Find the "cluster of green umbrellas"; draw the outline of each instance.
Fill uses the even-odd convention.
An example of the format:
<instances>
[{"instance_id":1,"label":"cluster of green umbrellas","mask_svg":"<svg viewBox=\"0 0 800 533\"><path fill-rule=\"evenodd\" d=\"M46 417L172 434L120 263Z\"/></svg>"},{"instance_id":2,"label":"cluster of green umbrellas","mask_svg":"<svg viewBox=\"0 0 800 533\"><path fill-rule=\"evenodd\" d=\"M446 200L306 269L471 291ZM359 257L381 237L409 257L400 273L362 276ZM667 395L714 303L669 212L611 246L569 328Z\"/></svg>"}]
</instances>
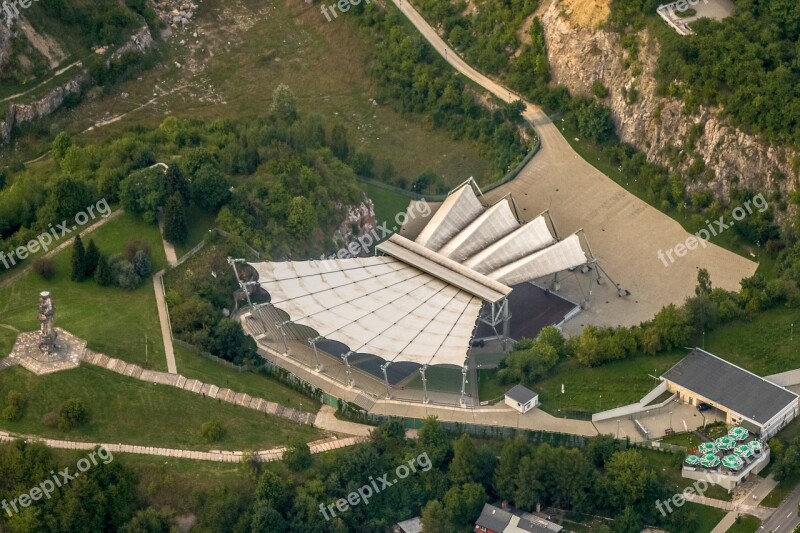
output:
<instances>
[{"instance_id":1,"label":"cluster of green umbrellas","mask_svg":"<svg viewBox=\"0 0 800 533\"><path fill-rule=\"evenodd\" d=\"M747 439L749 434L747 430L742 427L738 426L731 428L728 432L728 436L738 441L743 441Z\"/></svg>"},{"instance_id":2,"label":"cluster of green umbrellas","mask_svg":"<svg viewBox=\"0 0 800 533\"><path fill-rule=\"evenodd\" d=\"M701 462L700 461L700 457L696 455L688 455L685 460L685 463L692 466L696 465Z\"/></svg>"}]
</instances>

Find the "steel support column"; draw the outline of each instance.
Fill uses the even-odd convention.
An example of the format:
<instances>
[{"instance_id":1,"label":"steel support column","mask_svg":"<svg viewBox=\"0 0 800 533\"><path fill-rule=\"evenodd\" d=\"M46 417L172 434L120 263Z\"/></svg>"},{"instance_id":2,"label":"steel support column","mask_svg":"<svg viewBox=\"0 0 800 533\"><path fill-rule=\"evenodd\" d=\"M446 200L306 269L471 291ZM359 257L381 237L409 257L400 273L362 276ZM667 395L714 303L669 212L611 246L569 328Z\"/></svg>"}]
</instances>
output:
<instances>
[{"instance_id":1,"label":"steel support column","mask_svg":"<svg viewBox=\"0 0 800 533\"><path fill-rule=\"evenodd\" d=\"M316 362L316 366L315 371L318 373L322 371L323 369L319 356L317 347L316 346L316 342L322 338L320 337L316 337L314 338L309 338L308 341L313 349L315 356Z\"/></svg>"},{"instance_id":2,"label":"steel support column","mask_svg":"<svg viewBox=\"0 0 800 533\"><path fill-rule=\"evenodd\" d=\"M385 398L390 400L391 396L390 390L391 388L388 379L387 369L391 362L386 362L380 366L381 370L382 370L386 387L386 393Z\"/></svg>"},{"instance_id":3,"label":"steel support column","mask_svg":"<svg viewBox=\"0 0 800 533\"><path fill-rule=\"evenodd\" d=\"M352 376L351 367L348 360L349 356L355 352L349 351L344 354L343 353L341 357L345 363L346 369L346 386L349 388L353 387L354 383Z\"/></svg>"},{"instance_id":4,"label":"steel support column","mask_svg":"<svg viewBox=\"0 0 800 533\"><path fill-rule=\"evenodd\" d=\"M422 383L423 385L424 395L423 404L427 404L429 401L427 389L427 379L425 373L427 369L427 365L423 365L419 370L421 374Z\"/></svg>"}]
</instances>

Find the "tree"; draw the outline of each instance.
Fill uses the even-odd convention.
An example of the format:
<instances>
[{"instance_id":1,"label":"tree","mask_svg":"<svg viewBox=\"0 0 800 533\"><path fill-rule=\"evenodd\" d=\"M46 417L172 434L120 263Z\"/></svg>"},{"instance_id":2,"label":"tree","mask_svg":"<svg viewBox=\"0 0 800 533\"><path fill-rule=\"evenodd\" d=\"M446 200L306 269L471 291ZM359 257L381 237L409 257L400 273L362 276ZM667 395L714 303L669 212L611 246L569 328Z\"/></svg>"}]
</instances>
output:
<instances>
[{"instance_id":1,"label":"tree","mask_svg":"<svg viewBox=\"0 0 800 533\"><path fill-rule=\"evenodd\" d=\"M517 477L519 470L519 466L523 457L530 455L532 451L530 444L523 437L516 437L515 439L506 442L503 446L498 464L494 474L495 486L498 496L506 500L513 500L515 491L517 487Z\"/></svg>"},{"instance_id":2,"label":"tree","mask_svg":"<svg viewBox=\"0 0 800 533\"><path fill-rule=\"evenodd\" d=\"M77 235L74 240L72 252L71 267L71 280L77 282L82 281L86 275L86 254L80 235Z\"/></svg>"},{"instance_id":3,"label":"tree","mask_svg":"<svg viewBox=\"0 0 800 533\"><path fill-rule=\"evenodd\" d=\"M152 263L149 257L149 254L143 250L138 250L135 255L132 263L135 274L141 278L146 278L152 273Z\"/></svg>"},{"instance_id":4,"label":"tree","mask_svg":"<svg viewBox=\"0 0 800 533\"><path fill-rule=\"evenodd\" d=\"M110 270L115 284L126 290L134 290L141 282L141 278L136 272L132 263L120 255L114 255L109 258L108 262L108 266Z\"/></svg>"},{"instance_id":5,"label":"tree","mask_svg":"<svg viewBox=\"0 0 800 533\"><path fill-rule=\"evenodd\" d=\"M98 259L97 267L95 270L94 280L101 286L109 286L114 284L114 276L104 255L100 255Z\"/></svg>"},{"instance_id":6,"label":"tree","mask_svg":"<svg viewBox=\"0 0 800 533\"><path fill-rule=\"evenodd\" d=\"M193 200L197 206L207 211L213 212L218 210L221 206L227 202L230 197L230 184L216 165L204 164L193 174L191 186Z\"/></svg>"},{"instance_id":7,"label":"tree","mask_svg":"<svg viewBox=\"0 0 800 533\"><path fill-rule=\"evenodd\" d=\"M164 238L169 242L175 244L184 244L188 235L188 230L186 218L185 205L180 194L176 192L170 196L167 202L164 215Z\"/></svg>"},{"instance_id":8,"label":"tree","mask_svg":"<svg viewBox=\"0 0 800 533\"><path fill-rule=\"evenodd\" d=\"M602 142L612 138L614 131L614 125L610 108L593 100L587 99L579 99L576 104L573 111L576 120L579 133L583 136L598 142Z\"/></svg>"},{"instance_id":9,"label":"tree","mask_svg":"<svg viewBox=\"0 0 800 533\"><path fill-rule=\"evenodd\" d=\"M189 184L181 170L179 165L174 164L169 166L166 172L166 189L165 193L167 198L171 198L173 195L178 194L184 205L188 205L191 198L191 194Z\"/></svg>"},{"instance_id":10,"label":"tree","mask_svg":"<svg viewBox=\"0 0 800 533\"><path fill-rule=\"evenodd\" d=\"M73 145L71 138L67 133L62 131L55 138L51 146L51 153L55 161L60 164L64 157L68 148Z\"/></svg>"},{"instance_id":11,"label":"tree","mask_svg":"<svg viewBox=\"0 0 800 533\"><path fill-rule=\"evenodd\" d=\"M344 126L340 124L335 124L332 130L331 139L331 150L337 158L343 161L347 160L350 150L349 143L347 137L347 132Z\"/></svg>"},{"instance_id":12,"label":"tree","mask_svg":"<svg viewBox=\"0 0 800 533\"><path fill-rule=\"evenodd\" d=\"M279 509L284 508L288 498L286 483L282 477L270 470L265 470L258 482L256 490L256 496L257 500L269 503L273 507Z\"/></svg>"},{"instance_id":13,"label":"tree","mask_svg":"<svg viewBox=\"0 0 800 533\"><path fill-rule=\"evenodd\" d=\"M251 533L283 533L287 531L287 525L283 516L267 501L260 501L256 503L251 524Z\"/></svg>"},{"instance_id":14,"label":"tree","mask_svg":"<svg viewBox=\"0 0 800 533\"><path fill-rule=\"evenodd\" d=\"M298 441L288 447L283 456L283 459L287 466L293 470L300 471L306 470L313 463L313 458L309 446L304 442Z\"/></svg>"},{"instance_id":15,"label":"tree","mask_svg":"<svg viewBox=\"0 0 800 533\"><path fill-rule=\"evenodd\" d=\"M293 198L289 207L289 212L287 226L290 233L295 237L308 237L317 225L316 213L312 204L307 197L298 196Z\"/></svg>"},{"instance_id":16,"label":"tree","mask_svg":"<svg viewBox=\"0 0 800 533\"><path fill-rule=\"evenodd\" d=\"M119 194L120 202L126 211L139 215L144 220L149 223L155 222L158 208L164 205L166 191L164 175L161 169L157 168L148 168L132 172L121 181Z\"/></svg>"},{"instance_id":17,"label":"tree","mask_svg":"<svg viewBox=\"0 0 800 533\"><path fill-rule=\"evenodd\" d=\"M100 256L100 252L93 239L90 239L85 252L85 277L89 278L93 276L97 268Z\"/></svg>"},{"instance_id":18,"label":"tree","mask_svg":"<svg viewBox=\"0 0 800 533\"><path fill-rule=\"evenodd\" d=\"M81 400L76 398L72 398L65 401L61 406L58 413L58 427L61 431L65 431L79 427L85 423L88 419L88 412L85 406Z\"/></svg>"},{"instance_id":19,"label":"tree","mask_svg":"<svg viewBox=\"0 0 800 533\"><path fill-rule=\"evenodd\" d=\"M138 511L130 521L121 528L121 533L171 533L172 529L172 512L168 509L159 511L152 507Z\"/></svg>"},{"instance_id":20,"label":"tree","mask_svg":"<svg viewBox=\"0 0 800 533\"><path fill-rule=\"evenodd\" d=\"M469 435L465 433L460 436L454 443L454 457L449 469L449 474L453 483L459 484L477 481L478 467L478 452L473 441Z\"/></svg>"},{"instance_id":21,"label":"tree","mask_svg":"<svg viewBox=\"0 0 800 533\"><path fill-rule=\"evenodd\" d=\"M423 422L418 434L418 440L420 449L425 450L428 454L433 464L436 469L443 469L450 459L452 451L451 439L434 416L429 416Z\"/></svg>"},{"instance_id":22,"label":"tree","mask_svg":"<svg viewBox=\"0 0 800 533\"><path fill-rule=\"evenodd\" d=\"M49 280L54 276L55 272L55 268L54 263L52 259L48 257L40 257L35 260L33 264L33 268L36 273L45 280Z\"/></svg>"},{"instance_id":23,"label":"tree","mask_svg":"<svg viewBox=\"0 0 800 533\"><path fill-rule=\"evenodd\" d=\"M297 101L295 96L288 86L284 84L279 84L273 92L270 112L281 120L288 123L291 123L298 119L297 105Z\"/></svg>"},{"instance_id":24,"label":"tree","mask_svg":"<svg viewBox=\"0 0 800 533\"><path fill-rule=\"evenodd\" d=\"M451 533L451 523L447 512L442 504L439 500L432 500L425 505L422 511L421 518L423 529L426 533Z\"/></svg>"},{"instance_id":25,"label":"tree","mask_svg":"<svg viewBox=\"0 0 800 533\"><path fill-rule=\"evenodd\" d=\"M712 290L712 286L708 270L704 268L699 268L697 276L697 285L695 289L695 296L710 295Z\"/></svg>"},{"instance_id":26,"label":"tree","mask_svg":"<svg viewBox=\"0 0 800 533\"><path fill-rule=\"evenodd\" d=\"M78 213L84 210L92 201L92 192L84 181L69 176L60 178L49 191L45 203L39 211L37 217L44 231L44 221L54 224L73 218Z\"/></svg>"},{"instance_id":27,"label":"tree","mask_svg":"<svg viewBox=\"0 0 800 533\"><path fill-rule=\"evenodd\" d=\"M486 493L482 485L478 483L467 483L463 485L453 487L444 495L444 501L445 509L450 521L451 526L455 529L467 531L472 529L487 499Z\"/></svg>"}]
</instances>

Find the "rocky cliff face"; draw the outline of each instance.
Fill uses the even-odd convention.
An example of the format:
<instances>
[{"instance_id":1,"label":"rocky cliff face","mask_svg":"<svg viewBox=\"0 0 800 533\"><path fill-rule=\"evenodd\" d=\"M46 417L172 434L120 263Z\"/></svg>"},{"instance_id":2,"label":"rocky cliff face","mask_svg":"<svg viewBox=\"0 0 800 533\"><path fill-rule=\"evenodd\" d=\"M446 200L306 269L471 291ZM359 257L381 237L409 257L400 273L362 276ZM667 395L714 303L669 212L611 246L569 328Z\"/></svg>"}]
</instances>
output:
<instances>
[{"instance_id":1,"label":"rocky cliff face","mask_svg":"<svg viewBox=\"0 0 800 533\"><path fill-rule=\"evenodd\" d=\"M372 200L365 196L360 204L346 207L345 217L340 226L336 229L331 237L346 257L363 257L369 255L372 245L377 243L378 239L370 236L377 225L377 221ZM352 247L348 251L348 246Z\"/></svg>"},{"instance_id":2,"label":"rocky cliff face","mask_svg":"<svg viewBox=\"0 0 800 533\"><path fill-rule=\"evenodd\" d=\"M26 103L10 103L0 124L0 143L8 143L11 138L12 130L16 127L29 123L49 115L61 107L68 96L80 93L85 85L91 80L88 70L84 69L69 81L53 89L37 100ZM141 53L153 45L154 41L148 27L144 26L137 31L129 40L109 57L107 64L113 59L117 59L130 52ZM5 27L1 23L0 28Z\"/></svg>"},{"instance_id":3,"label":"rocky cliff face","mask_svg":"<svg viewBox=\"0 0 800 533\"><path fill-rule=\"evenodd\" d=\"M694 114L687 114L680 100L654 96L655 84L654 73L659 51L656 41L645 30L639 34L640 50L638 56L640 69L626 68L626 54L616 33L573 25L564 15L558 1L554 0L545 11L542 18L554 82L565 86L574 94L591 95L593 82L600 81L611 93L604 101L613 111L619 137L646 154L648 159L674 170L685 170L695 158L700 158L713 175L707 184L719 198L727 199L731 188L746 188L767 194L777 190L785 193L796 188L798 152L772 144L727 125L719 109L702 108ZM707 186L693 182L689 187L689 191ZM634 102L630 95L632 90L639 92ZM696 139L690 147L687 140Z\"/></svg>"},{"instance_id":4,"label":"rocky cliff face","mask_svg":"<svg viewBox=\"0 0 800 533\"><path fill-rule=\"evenodd\" d=\"M2 71L10 57L11 50L12 30L6 24L4 19L0 19L0 71Z\"/></svg>"}]
</instances>

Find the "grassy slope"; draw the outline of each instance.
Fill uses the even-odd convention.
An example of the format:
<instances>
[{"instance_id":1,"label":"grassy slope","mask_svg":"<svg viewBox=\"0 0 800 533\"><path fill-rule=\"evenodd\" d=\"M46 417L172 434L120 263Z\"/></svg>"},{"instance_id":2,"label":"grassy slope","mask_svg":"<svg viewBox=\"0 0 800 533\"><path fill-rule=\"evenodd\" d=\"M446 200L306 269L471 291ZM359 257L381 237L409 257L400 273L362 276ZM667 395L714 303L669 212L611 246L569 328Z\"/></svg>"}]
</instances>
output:
<instances>
[{"instance_id":1,"label":"grassy slope","mask_svg":"<svg viewBox=\"0 0 800 533\"><path fill-rule=\"evenodd\" d=\"M748 515L743 515L739 517L737 522L727 530L727 533L753 533L759 530L761 526L761 520L756 517Z\"/></svg>"},{"instance_id":2,"label":"grassy slope","mask_svg":"<svg viewBox=\"0 0 800 533\"><path fill-rule=\"evenodd\" d=\"M22 420L15 422L2 422L3 429L71 440L87 440L194 449L265 449L281 445L296 437L309 441L319 437L320 433L315 429L254 411L204 398L191 393L170 387L141 382L89 365L85 365L77 369L38 377L19 367L10 368L0 373L0 391L17 390L24 391L28 401ZM42 424L42 417L69 398L80 398L90 411L90 422L84 427L66 433ZM205 442L200 435L201 424L213 419L219 420L227 430L223 440L210 444Z\"/></svg>"},{"instance_id":3,"label":"grassy slope","mask_svg":"<svg viewBox=\"0 0 800 533\"><path fill-rule=\"evenodd\" d=\"M106 96L53 116L51 122L73 134L82 132L99 120L134 110L157 94L161 95L156 102L133 112L122 120L77 136L79 140L100 141L132 126L153 127L161 122L167 113L182 117L209 119L248 117L262 115L270 107L272 90L280 83L287 83L296 95L301 111L322 114L330 124L340 120L348 127L351 139L357 148L370 151L378 162L389 158L400 176L415 177L427 170L433 170L454 185L473 175L479 180L488 178L489 162L481 156L479 146L473 143L452 140L447 132L433 130L420 119L404 119L382 101L375 105L370 101L376 94L374 84L364 71L365 59L373 43L361 33L352 17L341 17L328 24L317 6L303 3L281 2L267 4L253 0L233 4L219 0L208 0L202 4L197 22L189 30L198 32L197 39L182 34L170 42L163 65L118 86ZM28 137L20 142L19 150L30 159L49 149L49 140ZM130 96L124 100L117 95L126 91ZM184 45L177 44L182 37L190 41Z\"/></svg>"},{"instance_id":4,"label":"grassy slope","mask_svg":"<svg viewBox=\"0 0 800 533\"><path fill-rule=\"evenodd\" d=\"M293 408L302 409L306 411L316 411L321 407L319 403L277 381L258 374L237 371L212 361L181 346L175 345L175 351L176 363L180 373L189 378L197 379L206 383L213 383L219 386L246 393Z\"/></svg>"},{"instance_id":5,"label":"grassy slope","mask_svg":"<svg viewBox=\"0 0 800 533\"><path fill-rule=\"evenodd\" d=\"M92 280L76 283L70 280L71 246L55 256L56 275L48 282L31 272L11 286L0 290L0 322L10 324L22 330L38 330L36 310L38 292L45 289L52 292L56 310L56 324L87 341L90 349L158 370L166 370L166 362L156 307L154 290L150 279L144 280L141 286L130 292L114 287L100 287ZM157 227L146 224L131 215L126 214L105 224L90 236L106 256L121 252L126 242L133 237L149 242L155 270L162 268L166 263ZM145 335L148 343L147 363L145 351Z\"/></svg>"},{"instance_id":6,"label":"grassy slope","mask_svg":"<svg viewBox=\"0 0 800 533\"><path fill-rule=\"evenodd\" d=\"M13 331L5 328L0 327L0 357L6 357L10 352L13 347L17 334Z\"/></svg>"}]
</instances>

